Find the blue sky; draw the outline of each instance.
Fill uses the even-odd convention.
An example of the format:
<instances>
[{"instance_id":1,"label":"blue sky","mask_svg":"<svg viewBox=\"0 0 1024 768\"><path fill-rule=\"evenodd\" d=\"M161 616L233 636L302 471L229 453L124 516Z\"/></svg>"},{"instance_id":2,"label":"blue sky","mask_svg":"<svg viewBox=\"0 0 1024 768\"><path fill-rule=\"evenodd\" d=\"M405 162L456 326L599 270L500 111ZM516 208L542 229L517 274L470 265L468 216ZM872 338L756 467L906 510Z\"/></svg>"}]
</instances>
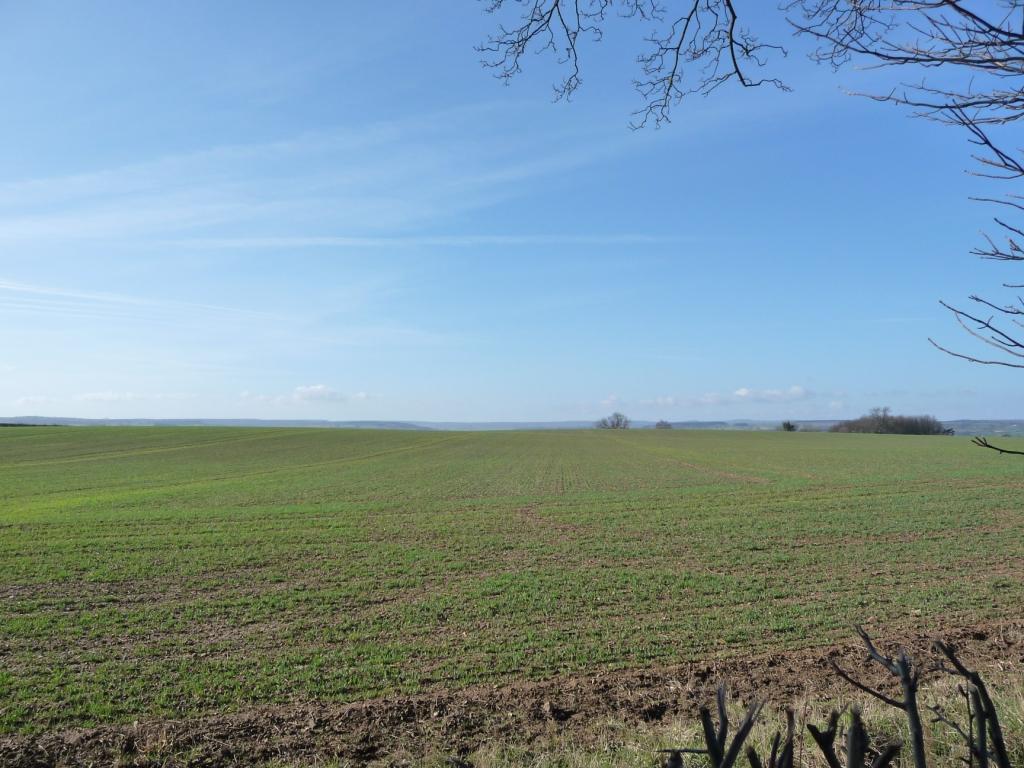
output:
<instances>
[{"instance_id":1,"label":"blue sky","mask_svg":"<svg viewBox=\"0 0 1024 768\"><path fill-rule=\"evenodd\" d=\"M946 418L1022 416L1018 372L964 364L932 349L927 336L969 349L970 343L937 304L1015 280L1007 267L969 256L992 212L966 198L988 190L969 175L965 136L843 92L887 82L881 73L832 72L793 54L782 65L793 93L727 88L677 109L673 123L660 130L629 131L627 123L639 100L629 84L643 25L616 28L585 62L584 87L571 104L551 104L552 61L539 58L508 88L479 66L474 48L494 23L477 2L423 3L103 3L0 3L0 97L6 105L0 143L0 415L28 415L464 420L591 419L617 408L636 418L829 418L856 415L877 404ZM779 29L766 4L751 21Z\"/></svg>"}]
</instances>

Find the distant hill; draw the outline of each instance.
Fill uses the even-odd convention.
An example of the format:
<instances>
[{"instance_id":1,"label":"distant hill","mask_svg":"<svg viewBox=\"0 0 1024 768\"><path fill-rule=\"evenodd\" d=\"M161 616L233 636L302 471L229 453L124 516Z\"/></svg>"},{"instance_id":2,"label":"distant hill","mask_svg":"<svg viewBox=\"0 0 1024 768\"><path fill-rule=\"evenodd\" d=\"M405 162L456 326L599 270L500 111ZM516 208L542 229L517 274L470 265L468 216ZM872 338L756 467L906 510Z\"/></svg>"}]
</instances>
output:
<instances>
[{"instance_id":1,"label":"distant hill","mask_svg":"<svg viewBox=\"0 0 1024 768\"><path fill-rule=\"evenodd\" d=\"M9 426L42 425L75 426L210 426L243 427L306 428L364 429L414 430L425 431L431 428L412 423L399 421L341 421L319 420L273 420L251 419L149 419L145 418L125 419L93 419L69 417L48 417L28 416L26 417L0 417L0 422Z\"/></svg>"},{"instance_id":2,"label":"distant hill","mask_svg":"<svg viewBox=\"0 0 1024 768\"><path fill-rule=\"evenodd\" d=\"M529 422L411 422L416 426L427 429L453 431L494 431L517 430L562 430L589 429L594 427L595 421L590 420L586 421ZM640 424L646 425L647 421Z\"/></svg>"},{"instance_id":3,"label":"distant hill","mask_svg":"<svg viewBox=\"0 0 1024 768\"><path fill-rule=\"evenodd\" d=\"M443 431L567 430L594 428L594 421L452 422L412 421L357 421L242 419L93 419L70 417L23 416L19 417L0 417L0 427L9 426L199 426L354 429ZM1007 420L942 420L945 426L953 429L957 435L1024 436L1024 419ZM683 430L729 430L772 431L779 428L781 422L773 420L690 420L671 422L673 428ZM834 420L793 420L801 431L826 431L838 421ZM631 425L636 429L654 429L655 421L634 420Z\"/></svg>"},{"instance_id":4,"label":"distant hill","mask_svg":"<svg viewBox=\"0 0 1024 768\"><path fill-rule=\"evenodd\" d=\"M678 429L729 429L734 428L729 421L681 421L679 422L671 422L673 428Z\"/></svg>"},{"instance_id":5,"label":"distant hill","mask_svg":"<svg viewBox=\"0 0 1024 768\"><path fill-rule=\"evenodd\" d=\"M674 429L719 430L733 430L772 431L778 429L781 422L773 420L739 420L705 421L694 420L688 421L671 422ZM813 420L806 420L800 421L794 420L800 429L808 431L824 431L837 421Z\"/></svg>"},{"instance_id":6,"label":"distant hill","mask_svg":"<svg viewBox=\"0 0 1024 768\"><path fill-rule=\"evenodd\" d=\"M971 436L980 435L1024 436L1024 419L1019 420L942 420L945 426L954 430L955 434Z\"/></svg>"}]
</instances>

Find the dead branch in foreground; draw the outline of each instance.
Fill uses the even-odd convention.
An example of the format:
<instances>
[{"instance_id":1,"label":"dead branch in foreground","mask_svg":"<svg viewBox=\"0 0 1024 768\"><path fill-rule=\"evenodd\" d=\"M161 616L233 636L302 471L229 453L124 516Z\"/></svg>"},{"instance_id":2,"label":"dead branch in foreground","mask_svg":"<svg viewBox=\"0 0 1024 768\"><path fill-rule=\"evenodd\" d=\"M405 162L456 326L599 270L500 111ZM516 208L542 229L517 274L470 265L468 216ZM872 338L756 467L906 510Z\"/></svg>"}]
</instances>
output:
<instances>
[{"instance_id":1,"label":"dead branch in foreground","mask_svg":"<svg viewBox=\"0 0 1024 768\"><path fill-rule=\"evenodd\" d=\"M936 641L932 647L944 658L934 670L961 681L958 689L966 704L967 723L960 722L938 706L929 706L933 723L943 724L960 737L966 750L963 761L968 768L1012 768L998 715L988 690L979 673L965 666L950 643ZM906 650L900 649L893 657L879 650L867 632L857 626L857 631L872 662L886 670L899 685L900 693L897 697L863 683L833 663L836 674L862 692L904 713L909 731L914 768L929 768L919 701L920 671ZM850 710L848 727L841 733L841 713L833 709L824 727L807 723L806 728L829 768L888 768L899 755L903 746L901 742L875 743L865 727L860 708L855 706ZM731 740L725 684L719 686L716 698L717 724L709 707L702 707L699 712L704 745L662 749L664 768L685 768L684 755L701 755L711 768L733 768L763 708L763 702L750 703ZM751 768L794 768L795 718L792 709L787 708L785 732L775 732L768 754L763 758L752 745L744 751ZM453 758L448 764L462 768L473 768L471 762ZM840 749L835 745L840 736L844 737Z\"/></svg>"}]
</instances>

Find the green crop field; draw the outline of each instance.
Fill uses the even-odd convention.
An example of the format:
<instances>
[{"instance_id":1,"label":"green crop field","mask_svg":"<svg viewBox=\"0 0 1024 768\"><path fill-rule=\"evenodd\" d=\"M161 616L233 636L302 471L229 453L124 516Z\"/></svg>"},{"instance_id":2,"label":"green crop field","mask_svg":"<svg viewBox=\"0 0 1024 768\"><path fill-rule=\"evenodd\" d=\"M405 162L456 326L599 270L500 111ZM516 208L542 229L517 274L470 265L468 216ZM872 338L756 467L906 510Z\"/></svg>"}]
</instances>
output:
<instances>
[{"instance_id":1,"label":"green crop field","mask_svg":"<svg viewBox=\"0 0 1024 768\"><path fill-rule=\"evenodd\" d=\"M892 627L966 626L1018 616L1024 595L1024 460L977 449L961 438L731 432L629 431L471 433L193 428L0 428L0 732L38 733L56 728L241 710L254 705L309 701L355 701L384 695L627 668L651 668L708 655L730 656L767 648L822 647L848 637L850 622L868 620Z\"/></svg>"}]
</instances>

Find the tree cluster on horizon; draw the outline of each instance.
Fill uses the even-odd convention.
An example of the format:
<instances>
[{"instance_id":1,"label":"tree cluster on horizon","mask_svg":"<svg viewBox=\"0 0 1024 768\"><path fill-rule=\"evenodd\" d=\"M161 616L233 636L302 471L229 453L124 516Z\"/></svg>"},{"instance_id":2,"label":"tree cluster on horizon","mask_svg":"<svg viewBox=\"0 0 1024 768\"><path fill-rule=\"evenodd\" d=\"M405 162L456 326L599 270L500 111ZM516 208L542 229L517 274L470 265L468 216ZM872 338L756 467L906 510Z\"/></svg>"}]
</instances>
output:
<instances>
[{"instance_id":1,"label":"tree cluster on horizon","mask_svg":"<svg viewBox=\"0 0 1024 768\"><path fill-rule=\"evenodd\" d=\"M599 429L629 429L631 425L630 418L619 412L615 412L609 416L601 419L594 426Z\"/></svg>"},{"instance_id":2,"label":"tree cluster on horizon","mask_svg":"<svg viewBox=\"0 0 1024 768\"><path fill-rule=\"evenodd\" d=\"M867 414L856 419L839 422L830 428L829 432L848 433L891 434L914 435L953 435L953 430L947 428L932 415L909 416L901 415L893 415L888 407L874 408Z\"/></svg>"}]
</instances>

